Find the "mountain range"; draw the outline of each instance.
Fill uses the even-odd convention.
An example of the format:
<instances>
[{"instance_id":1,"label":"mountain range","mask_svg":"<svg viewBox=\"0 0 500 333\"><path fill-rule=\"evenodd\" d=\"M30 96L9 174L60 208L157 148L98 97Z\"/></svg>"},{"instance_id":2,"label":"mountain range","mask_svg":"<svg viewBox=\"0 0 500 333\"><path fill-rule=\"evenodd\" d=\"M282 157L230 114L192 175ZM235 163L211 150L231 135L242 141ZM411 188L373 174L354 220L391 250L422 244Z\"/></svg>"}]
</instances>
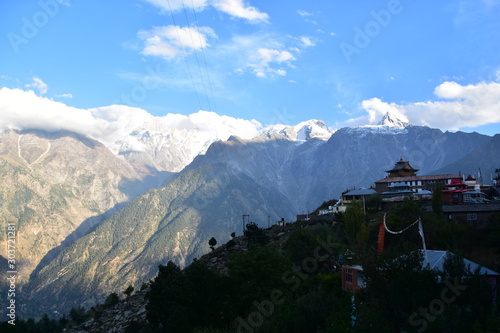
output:
<instances>
[{"instance_id":1,"label":"mountain range","mask_svg":"<svg viewBox=\"0 0 500 333\"><path fill-rule=\"evenodd\" d=\"M407 159L421 174L470 172L475 173L480 169L487 176L500 166L500 134L492 137L475 133L445 132L427 127L410 125L390 114L385 115L379 125L331 130L321 120L313 120L293 126L279 125L265 127L259 124L201 112L187 123L185 117L177 125L142 122L128 123L124 136L102 141L69 131L46 132L41 130L5 131L0 135L0 206L2 223L12 222L17 224L19 247L17 257L20 262L21 313L30 316L68 312L71 307L83 305L89 307L103 300L111 292L119 292L131 284L137 286L157 275L157 265L172 260L183 267L209 250L208 241L213 236L220 242L226 242L232 232L243 233L243 214L263 226L281 219L294 220L295 215L312 211L324 201L339 197L344 190L354 187L369 187L386 173L401 156ZM7 235L0 235L3 251Z\"/></svg>"}]
</instances>

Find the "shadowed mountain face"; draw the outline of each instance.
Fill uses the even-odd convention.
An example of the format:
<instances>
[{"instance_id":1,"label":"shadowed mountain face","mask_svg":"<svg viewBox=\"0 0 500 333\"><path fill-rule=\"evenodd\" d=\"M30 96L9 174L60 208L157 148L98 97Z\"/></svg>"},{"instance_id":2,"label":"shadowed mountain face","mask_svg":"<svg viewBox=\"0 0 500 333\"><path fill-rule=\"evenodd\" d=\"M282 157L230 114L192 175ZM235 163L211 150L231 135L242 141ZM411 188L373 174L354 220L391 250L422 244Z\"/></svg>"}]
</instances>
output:
<instances>
[{"instance_id":1,"label":"shadowed mountain face","mask_svg":"<svg viewBox=\"0 0 500 333\"><path fill-rule=\"evenodd\" d=\"M100 214L127 200L128 196L118 188L126 182L136 180L140 178L130 165L120 160L99 142L71 133L58 133L50 134L38 132L7 132L0 135L0 177L2 186L0 188L2 225L8 221L16 224L18 233L17 238L18 245L17 258L22 261L20 280L25 281L33 269L47 252L60 244L66 237L77 229L84 220ZM5 249L5 236L3 232L0 236L2 256Z\"/></svg>"},{"instance_id":2,"label":"shadowed mountain face","mask_svg":"<svg viewBox=\"0 0 500 333\"><path fill-rule=\"evenodd\" d=\"M352 187L370 187L374 182L386 176L385 171L391 168L401 156L410 161L412 166L420 170L419 175L433 174L435 170L457 161L466 154L476 151L490 142L491 137L474 133L444 133L439 130L417 126L408 126L402 129L391 127L353 128L344 128L334 133L328 141L313 139L300 143L287 140L279 136L262 136L253 140L241 140L233 137L226 142L218 142L213 144L205 155L200 156L186 169L192 169L201 165L217 163L222 160L230 161L259 184L271 186L288 198L293 203L294 209L293 214L305 213L313 210L327 199L340 197L341 192ZM489 153L491 160L499 159ZM456 174L460 169L447 171Z\"/></svg>"},{"instance_id":3,"label":"shadowed mountain face","mask_svg":"<svg viewBox=\"0 0 500 333\"><path fill-rule=\"evenodd\" d=\"M127 201L152 187L151 176L156 176L155 182L164 175L160 172L147 174L135 170L134 166L111 152L99 142L71 132L62 132L50 133L38 131L25 131L21 132L9 131L0 134L0 217L1 225L5 225L9 222L16 225L16 255L17 269L19 273L17 282L19 287L28 281L31 274L57 255L60 250L87 233L90 229L103 220L107 212L111 212ZM0 233L0 256L6 257L6 233Z\"/></svg>"},{"instance_id":4,"label":"shadowed mountain face","mask_svg":"<svg viewBox=\"0 0 500 333\"><path fill-rule=\"evenodd\" d=\"M31 311L51 312L57 310L61 312L79 305L90 306L103 299L112 290L122 290L130 284L139 284L155 276L158 264L172 260L181 265L185 265L208 251L208 239L214 237L221 242L229 241L231 232L242 233L242 213L250 213L252 218L260 220L267 220L267 215L278 216L293 210L288 200L277 192L263 187L246 175L226 164L203 166L184 173L164 187L152 190L134 200L126 207L103 222L94 230L78 240L71 246L66 249L39 272L24 289L33 307ZM46 302L47 298L52 299L50 303Z\"/></svg>"},{"instance_id":5,"label":"shadowed mountain face","mask_svg":"<svg viewBox=\"0 0 500 333\"><path fill-rule=\"evenodd\" d=\"M477 148L462 156L455 161L435 171L437 173L444 173L461 171L464 175L470 174L476 177L479 173L485 183L490 184L491 182L491 178L494 177L496 169L500 169L500 135L497 134L490 139L486 144L478 146Z\"/></svg>"},{"instance_id":6,"label":"shadowed mountain face","mask_svg":"<svg viewBox=\"0 0 500 333\"><path fill-rule=\"evenodd\" d=\"M326 141L314 138L299 142L289 140L286 135L269 132L249 141L232 137L227 141L218 141L176 176L160 172L153 166L124 155L115 155L99 142L67 133L52 134L8 132L0 135L0 168L3 185L0 191L2 220L17 222L21 244L18 255L24 262L22 303L26 305L22 311L31 316L55 311L66 312L73 306L90 306L101 301L111 292L119 293L131 284L137 286L156 275L158 264L173 260L182 266L209 251L208 240L213 236L221 243L227 242L232 231L242 234L242 214L250 214L251 220L264 226L283 217L290 221L297 214L312 211L325 200L339 197L341 192L354 186L370 186L376 180L385 177L385 172L403 155L423 176L439 169L454 173L466 169L450 170L467 156L473 156L477 161L494 150L496 139L475 133L450 133L419 126L393 127L382 126L369 128L347 128L337 131ZM485 174L500 166L499 154L488 157L490 163L482 169ZM130 199L162 183L166 185L146 192L127 204Z\"/></svg>"}]
</instances>

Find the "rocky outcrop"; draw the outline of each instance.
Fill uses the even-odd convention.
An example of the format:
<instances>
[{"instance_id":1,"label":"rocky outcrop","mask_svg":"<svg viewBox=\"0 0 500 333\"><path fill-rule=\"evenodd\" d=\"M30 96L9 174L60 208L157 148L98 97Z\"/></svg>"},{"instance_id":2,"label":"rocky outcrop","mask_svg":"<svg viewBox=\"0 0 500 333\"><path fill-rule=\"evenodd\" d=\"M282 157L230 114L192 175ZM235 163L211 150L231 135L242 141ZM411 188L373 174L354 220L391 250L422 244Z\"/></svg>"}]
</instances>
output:
<instances>
[{"instance_id":1,"label":"rocky outcrop","mask_svg":"<svg viewBox=\"0 0 500 333\"><path fill-rule=\"evenodd\" d=\"M146 313L146 306L147 302L145 297L148 289L145 289L122 300L112 307L103 311L100 315L93 318L87 321L75 328L69 330L69 332L77 333L98 332L114 333L133 332L140 332L140 328L147 326Z\"/></svg>"}]
</instances>

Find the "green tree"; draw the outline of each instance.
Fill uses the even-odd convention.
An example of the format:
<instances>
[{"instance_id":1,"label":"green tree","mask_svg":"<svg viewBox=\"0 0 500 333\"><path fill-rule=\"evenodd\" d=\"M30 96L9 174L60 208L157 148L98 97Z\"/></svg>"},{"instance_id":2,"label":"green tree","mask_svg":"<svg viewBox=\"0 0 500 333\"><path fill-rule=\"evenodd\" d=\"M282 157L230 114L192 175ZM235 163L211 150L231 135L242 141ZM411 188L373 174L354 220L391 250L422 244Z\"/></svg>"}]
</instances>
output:
<instances>
[{"instance_id":1,"label":"green tree","mask_svg":"<svg viewBox=\"0 0 500 333\"><path fill-rule=\"evenodd\" d=\"M313 256L315 248L318 246L318 242L312 232L306 229L299 228L291 232L288 238L284 243L283 248L287 257L295 264L300 264L305 258Z\"/></svg>"},{"instance_id":2,"label":"green tree","mask_svg":"<svg viewBox=\"0 0 500 333\"><path fill-rule=\"evenodd\" d=\"M436 183L433 191L432 202L432 207L434 214L438 217L442 217L443 215L443 201L442 197L443 185L440 183Z\"/></svg>"},{"instance_id":3,"label":"green tree","mask_svg":"<svg viewBox=\"0 0 500 333\"><path fill-rule=\"evenodd\" d=\"M163 332L192 332L195 327L222 327L228 322L227 309L229 296L231 292L231 286L227 281L227 277L223 277L199 261L195 261L183 271L171 261L165 266L160 265L158 275L153 282L147 296L148 301L147 310L147 319L156 330Z\"/></svg>"},{"instance_id":4,"label":"green tree","mask_svg":"<svg viewBox=\"0 0 500 333\"><path fill-rule=\"evenodd\" d=\"M147 294L148 303L146 307L147 312L146 316L152 327L160 331L190 332L191 328L188 315L188 307L184 304L184 300L189 297L190 293L186 280L180 268L171 261L169 261L166 266L160 265L158 275L151 284L149 292Z\"/></svg>"},{"instance_id":5,"label":"green tree","mask_svg":"<svg viewBox=\"0 0 500 333\"><path fill-rule=\"evenodd\" d=\"M366 208L371 211L376 211L380 209L382 202L382 195L379 193L378 193L370 195L367 199L366 197Z\"/></svg>"},{"instance_id":6,"label":"green tree","mask_svg":"<svg viewBox=\"0 0 500 333\"><path fill-rule=\"evenodd\" d=\"M133 293L134 289L135 288L131 285L130 285L125 289L124 293L126 296L127 297L128 297Z\"/></svg>"},{"instance_id":7,"label":"green tree","mask_svg":"<svg viewBox=\"0 0 500 333\"><path fill-rule=\"evenodd\" d=\"M265 245L269 242L269 238L266 233L263 229L258 227L258 226L255 222L251 222L246 225L246 230L245 228L244 234L247 239L249 244L252 245Z\"/></svg>"},{"instance_id":8,"label":"green tree","mask_svg":"<svg viewBox=\"0 0 500 333\"><path fill-rule=\"evenodd\" d=\"M213 252L215 248L214 249L215 245L216 247L217 241L214 237L211 237L208 243L209 243L209 245L212 250Z\"/></svg>"},{"instance_id":9,"label":"green tree","mask_svg":"<svg viewBox=\"0 0 500 333\"><path fill-rule=\"evenodd\" d=\"M235 243L234 239L229 240L226 244L226 248L228 249L232 248L236 245L236 241Z\"/></svg>"},{"instance_id":10,"label":"green tree","mask_svg":"<svg viewBox=\"0 0 500 333\"><path fill-rule=\"evenodd\" d=\"M70 311L69 315L70 319L76 323L78 325L82 323L86 320L86 312L84 308L83 307L80 307L76 308L72 308Z\"/></svg>"},{"instance_id":11,"label":"green tree","mask_svg":"<svg viewBox=\"0 0 500 333\"><path fill-rule=\"evenodd\" d=\"M290 261L286 260L277 250L268 246L255 246L245 253L235 254L231 257L227 265L229 269L229 276L233 285L237 288L236 293L231 301L234 317L241 315L248 314L253 306L253 302L257 302L269 298L272 291L277 290L284 292L291 287L285 284L283 279L291 281L292 289L298 288L301 283L300 278L294 279L293 267Z\"/></svg>"},{"instance_id":12,"label":"green tree","mask_svg":"<svg viewBox=\"0 0 500 333\"><path fill-rule=\"evenodd\" d=\"M225 327L229 322L228 312L230 312L229 305L229 301L234 289L227 276L223 276L218 273L200 261L196 261L186 268L184 272L189 287L191 300L189 302L189 315L190 321L193 327Z\"/></svg>"},{"instance_id":13,"label":"green tree","mask_svg":"<svg viewBox=\"0 0 500 333\"><path fill-rule=\"evenodd\" d=\"M355 327L358 332L399 332L403 331L414 332L415 328L410 325L408 318L424 304L428 304L433 299L440 295L441 290L437 282L437 277L435 273L422 267L423 256L421 251L415 251L402 255L391 257L384 254L383 257L371 257L363 262L363 271L367 285L360 293L356 299L357 318Z\"/></svg>"},{"instance_id":14,"label":"green tree","mask_svg":"<svg viewBox=\"0 0 500 333\"><path fill-rule=\"evenodd\" d=\"M351 204L346 210L343 217L343 228L349 243L353 246L359 247L364 240L359 237L365 223L365 217L361 203L357 200L354 200Z\"/></svg>"},{"instance_id":15,"label":"green tree","mask_svg":"<svg viewBox=\"0 0 500 333\"><path fill-rule=\"evenodd\" d=\"M104 307L109 308L117 304L118 304L119 300L119 295L113 292L109 294L104 303Z\"/></svg>"}]
</instances>

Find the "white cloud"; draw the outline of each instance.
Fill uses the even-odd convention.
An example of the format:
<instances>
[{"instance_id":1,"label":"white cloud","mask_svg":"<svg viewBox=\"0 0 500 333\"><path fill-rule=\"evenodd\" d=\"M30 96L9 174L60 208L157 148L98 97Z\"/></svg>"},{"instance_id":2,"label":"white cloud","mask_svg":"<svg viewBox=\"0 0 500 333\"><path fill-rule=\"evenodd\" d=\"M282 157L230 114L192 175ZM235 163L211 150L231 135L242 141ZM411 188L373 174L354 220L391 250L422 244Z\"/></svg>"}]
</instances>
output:
<instances>
[{"instance_id":1,"label":"white cloud","mask_svg":"<svg viewBox=\"0 0 500 333\"><path fill-rule=\"evenodd\" d=\"M286 76L287 72L285 71L287 70L279 69L277 71L276 69L276 74L280 75L281 76Z\"/></svg>"},{"instance_id":2,"label":"white cloud","mask_svg":"<svg viewBox=\"0 0 500 333\"><path fill-rule=\"evenodd\" d=\"M312 40L311 37L305 36L301 36L300 39L301 42L303 47L309 47L314 46L316 45L316 41Z\"/></svg>"},{"instance_id":3,"label":"white cloud","mask_svg":"<svg viewBox=\"0 0 500 333\"><path fill-rule=\"evenodd\" d=\"M184 7L193 8L196 10L203 10L207 6L208 0L192 0L188 1L180 0L144 0L159 8L163 12L177 11L183 9Z\"/></svg>"},{"instance_id":4,"label":"white cloud","mask_svg":"<svg viewBox=\"0 0 500 333\"><path fill-rule=\"evenodd\" d=\"M282 51L274 49L270 49L262 48L258 50L257 49L258 57L259 59L262 64L267 65L272 62L274 62L281 63L286 61L295 60L295 58L290 52L286 51Z\"/></svg>"},{"instance_id":5,"label":"white cloud","mask_svg":"<svg viewBox=\"0 0 500 333\"><path fill-rule=\"evenodd\" d=\"M47 98L38 96L32 91L26 91L18 89L0 88L0 131L36 129L52 132L63 130L74 132L90 137L101 142L117 154L123 143L126 144L127 149L139 151L144 149L143 145L138 141L134 133L145 131L155 131L165 134L176 130L197 132L192 135L203 135L214 140L225 140L231 135L237 135L248 140L258 135L262 125L257 122L220 115L212 112L202 111L188 115L174 114L168 114L162 117L156 117L150 114L145 110L124 105L114 105L89 109L78 109Z\"/></svg>"},{"instance_id":6,"label":"white cloud","mask_svg":"<svg viewBox=\"0 0 500 333\"><path fill-rule=\"evenodd\" d=\"M144 40L144 48L141 52L145 55L162 57L168 60L174 59L178 55L182 54L183 50L187 53L209 46L208 39L210 37L216 38L217 36L211 28L207 27L199 27L197 30L190 27L182 27L171 25L167 26L155 27L151 30L142 30L138 32L138 37Z\"/></svg>"},{"instance_id":7,"label":"white cloud","mask_svg":"<svg viewBox=\"0 0 500 333\"><path fill-rule=\"evenodd\" d=\"M67 93L63 94L55 95L55 97L68 98L73 98L73 95L70 93Z\"/></svg>"},{"instance_id":8,"label":"white cloud","mask_svg":"<svg viewBox=\"0 0 500 333\"><path fill-rule=\"evenodd\" d=\"M294 64L296 57L300 52L300 48L285 46L281 41L288 42L291 40L298 43L298 39L286 35L286 37L274 34L262 33L257 33L248 35L234 35L231 40L219 44L212 50L211 54L216 57L219 62L223 62L227 67L231 67L233 72L240 75L249 72L258 77L263 78L270 78L286 75L288 69L295 68Z\"/></svg>"},{"instance_id":9,"label":"white cloud","mask_svg":"<svg viewBox=\"0 0 500 333\"><path fill-rule=\"evenodd\" d=\"M256 8L251 6L245 6L242 0L216 0L213 5L215 8L232 16L245 19L252 23L258 23L262 22L267 23L269 20L269 14L261 12Z\"/></svg>"},{"instance_id":10,"label":"white cloud","mask_svg":"<svg viewBox=\"0 0 500 333\"><path fill-rule=\"evenodd\" d=\"M37 89L40 94L46 94L48 90L48 85L39 78L37 77L33 77L33 83L25 85L27 87L31 87Z\"/></svg>"},{"instance_id":11,"label":"white cloud","mask_svg":"<svg viewBox=\"0 0 500 333\"><path fill-rule=\"evenodd\" d=\"M97 122L88 111L69 107L62 103L53 101L47 98L38 96L32 91L26 91L18 89L0 88L0 112L2 116L0 118L0 130L6 130L13 129L17 130L30 129L45 129L48 131L68 130L83 134L81 130L84 128L91 129L98 126Z\"/></svg>"},{"instance_id":12,"label":"white cloud","mask_svg":"<svg viewBox=\"0 0 500 333\"><path fill-rule=\"evenodd\" d=\"M308 16L312 16L313 14L309 12L302 10L297 10L297 13L301 16L303 17Z\"/></svg>"},{"instance_id":13,"label":"white cloud","mask_svg":"<svg viewBox=\"0 0 500 333\"><path fill-rule=\"evenodd\" d=\"M214 0L210 1L206 0L193 0L189 1L179 0L143 0L160 9L162 13L169 13L191 8L198 11L204 10L208 5L212 5L216 9L234 17L245 19L252 23L269 23L269 15L252 6L245 5L243 0Z\"/></svg>"},{"instance_id":14,"label":"white cloud","mask_svg":"<svg viewBox=\"0 0 500 333\"><path fill-rule=\"evenodd\" d=\"M290 67L293 67L290 62L296 59L291 53L285 50L272 49L264 48L259 48L252 56L252 61L247 65L253 68L253 72L257 77L266 78L271 74L272 75L274 74L282 76L286 75L286 71L282 68L275 69L271 66L276 65L286 65Z\"/></svg>"},{"instance_id":15,"label":"white cloud","mask_svg":"<svg viewBox=\"0 0 500 333\"><path fill-rule=\"evenodd\" d=\"M500 122L500 83L494 82L487 83L483 82L473 85L462 85L452 81L443 83L435 88L434 92L437 97L445 100L410 103L403 105L384 102L377 98L366 100L361 103L361 106L369 115L351 119L346 122L349 126L372 125L377 123L386 112L390 112L398 116L401 120L410 122L415 125L423 125L444 130L456 130Z\"/></svg>"}]
</instances>

